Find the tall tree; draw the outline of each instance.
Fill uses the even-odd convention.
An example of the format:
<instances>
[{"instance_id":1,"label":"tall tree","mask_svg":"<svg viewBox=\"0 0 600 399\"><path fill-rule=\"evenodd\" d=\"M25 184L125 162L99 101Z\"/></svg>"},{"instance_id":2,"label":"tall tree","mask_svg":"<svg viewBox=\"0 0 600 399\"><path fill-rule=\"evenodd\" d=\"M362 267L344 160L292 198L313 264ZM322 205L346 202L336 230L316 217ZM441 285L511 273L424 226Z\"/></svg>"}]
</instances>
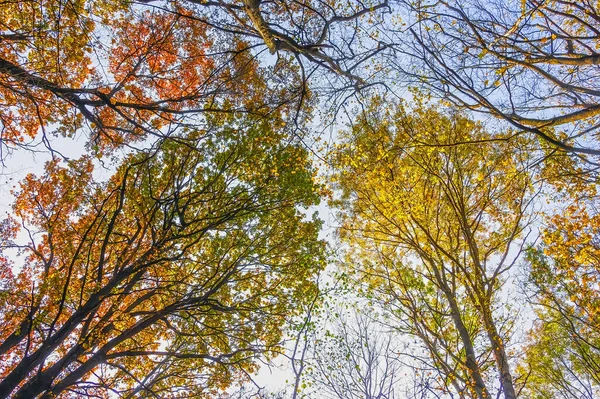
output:
<instances>
[{"instance_id":1,"label":"tall tree","mask_svg":"<svg viewBox=\"0 0 600 399\"><path fill-rule=\"evenodd\" d=\"M405 77L412 77L413 82L427 87L435 93L460 106L472 110L489 113L508 122L517 129L534 134L556 147L584 157L591 155L595 158L600 154L598 147L598 118L600 114L598 78L598 64L600 56L596 45L600 37L600 10L595 2L578 0L470 1L402 1L407 10L404 32L410 35L398 37L397 51L413 62L405 63L397 62Z\"/></svg>"},{"instance_id":2,"label":"tall tree","mask_svg":"<svg viewBox=\"0 0 600 399\"><path fill-rule=\"evenodd\" d=\"M397 328L417 338L427 351L432 371L439 376L435 389L438 393L452 392L460 397L476 397L482 399L501 393L507 398L516 398L518 390L517 379L513 372L510 351L510 335L515 318L507 311L507 304L501 300L503 286L519 252L528 221L527 208L535 195L527 167L529 143L505 133L504 141L495 141L482 125L452 111L445 114L425 105L417 105L411 113L402 106L392 111L376 101L360 119L338 150L334 181L342 196L336 203L342 219L340 235L351 246L347 261L348 267L356 273L356 278L397 317Z\"/></svg>"},{"instance_id":3,"label":"tall tree","mask_svg":"<svg viewBox=\"0 0 600 399\"><path fill-rule=\"evenodd\" d=\"M19 249L19 259L1 258L0 325L0 398L65 397L142 397L193 396L212 397L235 380L256 369L256 358L279 346L283 326L317 290L312 278L322 266L324 245L317 238L319 221L307 220L299 208L315 204L319 198L306 150L290 142L286 134L263 120L231 116L214 118L210 130L189 130L177 141L173 136L158 148L129 155L107 183L95 183L90 159L85 157L62 168L57 161L48 163L44 176L28 176L22 184L14 207L15 217L2 221L1 249ZM22 244L14 236L19 229L30 241Z\"/></svg>"},{"instance_id":4,"label":"tall tree","mask_svg":"<svg viewBox=\"0 0 600 399\"><path fill-rule=\"evenodd\" d=\"M566 398L594 398L600 395L600 248L598 240L600 229L600 216L597 211L597 199L594 186L587 186L583 194L576 191L576 200L561 213L550 217L542 235L542 243L537 249L532 249L529 258L531 267L528 287L535 305L538 318L529 338L526 357L520 366L528 377L527 393L532 397L539 398L561 397Z\"/></svg>"},{"instance_id":5,"label":"tall tree","mask_svg":"<svg viewBox=\"0 0 600 399\"><path fill-rule=\"evenodd\" d=\"M358 24L368 17L377 22L387 3L353 1L263 2L259 0L206 2L189 0L165 1L146 1L112 0L104 2L55 0L51 1L24 0L5 3L0 10L0 138L3 150L22 146L41 132L45 145L50 146L53 134L73 135L83 128L90 136L90 146L99 150L146 137L150 134L165 136L182 124L203 122L205 113L239 111L268 115L276 108L284 110L279 116L287 116L288 122L302 120L302 113L310 91L307 86L307 79L320 71L342 78L341 89L361 84L365 75L360 70L363 63L382 50L374 44L372 29L358 29ZM276 66L268 66L274 59L260 55L265 48L277 56Z\"/></svg>"}]
</instances>

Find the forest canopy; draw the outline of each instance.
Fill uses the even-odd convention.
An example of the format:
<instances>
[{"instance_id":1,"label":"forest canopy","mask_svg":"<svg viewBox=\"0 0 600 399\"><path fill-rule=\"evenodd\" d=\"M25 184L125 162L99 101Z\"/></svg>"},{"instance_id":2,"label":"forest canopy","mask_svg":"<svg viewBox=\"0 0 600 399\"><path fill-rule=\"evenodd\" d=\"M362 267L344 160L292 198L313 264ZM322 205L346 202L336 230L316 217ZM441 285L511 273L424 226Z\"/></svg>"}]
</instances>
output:
<instances>
[{"instance_id":1,"label":"forest canopy","mask_svg":"<svg viewBox=\"0 0 600 399\"><path fill-rule=\"evenodd\" d=\"M600 220L598 191L600 86L600 5L590 0L457 1L255 0L17 0L0 2L0 198L0 398L379 398L384 399L473 398L595 398L600 396ZM276 369L287 376L276 381L268 371Z\"/></svg>"}]
</instances>

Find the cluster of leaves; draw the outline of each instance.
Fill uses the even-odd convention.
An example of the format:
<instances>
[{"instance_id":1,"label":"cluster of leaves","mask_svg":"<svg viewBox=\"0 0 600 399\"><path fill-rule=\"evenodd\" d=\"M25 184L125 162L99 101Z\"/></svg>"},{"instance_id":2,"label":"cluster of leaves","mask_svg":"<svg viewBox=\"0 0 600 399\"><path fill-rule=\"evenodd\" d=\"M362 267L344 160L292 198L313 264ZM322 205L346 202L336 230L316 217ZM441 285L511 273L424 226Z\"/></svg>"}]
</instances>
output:
<instances>
[{"instance_id":1,"label":"cluster of leaves","mask_svg":"<svg viewBox=\"0 0 600 399\"><path fill-rule=\"evenodd\" d=\"M187 395L209 397L226 388L234 379L256 370L255 360L261 353L278 349L283 326L315 286L311 278L322 266L324 245L316 239L320 224L306 219L298 209L316 203L319 194L304 149L286 142L267 122L243 118L217 118L211 130L188 131L179 141L172 138L155 149L130 155L106 183L95 183L90 161L87 157L63 167L51 161L42 177L28 176L22 184L14 207L15 217L4 222L2 248L19 248L24 265L15 268L7 258L2 259L1 327L0 396L20 398L43 397L117 396L121 397ZM31 241L21 246L11 239L18 225L23 226Z\"/></svg>"},{"instance_id":2,"label":"cluster of leaves","mask_svg":"<svg viewBox=\"0 0 600 399\"><path fill-rule=\"evenodd\" d=\"M535 294L539 319L531 335L526 360L522 371L528 374L530 382L526 388L532 397L544 397L561 396L571 398L594 398L598 394L600 387L600 280L598 233L600 217L597 213L590 215L582 200L581 204L570 205L565 213L553 216L543 235L543 245L529 254L531 269L530 287Z\"/></svg>"},{"instance_id":3,"label":"cluster of leaves","mask_svg":"<svg viewBox=\"0 0 600 399\"><path fill-rule=\"evenodd\" d=\"M436 390L484 398L492 395L493 380L499 380L506 398L516 397L513 379L510 374L507 343L514 318L505 319L496 296L513 264L513 249L517 250L528 218L527 211L535 193L527 163L526 149L532 144L515 137L508 137L502 142L493 141L481 125L459 114L446 115L418 103L410 114L402 105L394 110L384 109L376 102L346 137L346 143L339 147L334 177L342 196L338 203L342 219L341 238L351 244L349 264L356 265L359 280L364 282L373 297L393 309L401 330L420 339L432 360L432 371L440 375Z\"/></svg>"},{"instance_id":4,"label":"cluster of leaves","mask_svg":"<svg viewBox=\"0 0 600 399\"><path fill-rule=\"evenodd\" d=\"M376 14L386 5L376 3L319 1L293 4L283 1L270 2L261 8L261 1L204 2L187 0L169 1L147 1L113 0L100 3L93 1L47 1L25 0L5 3L0 11L0 143L4 150L26 145L42 131L44 143L50 148L52 134L73 135L82 128L89 137L90 146L99 153L152 135L165 136L182 124L203 122L202 115L208 112L226 112L239 111L268 115L276 108L293 121L301 120L310 95L306 79L317 71L329 71L355 82L362 81L355 68L376 50L360 50L360 37L350 28L366 16ZM262 46L266 46L272 54L278 52L277 66L271 69L258 66ZM340 43L331 37L349 37ZM346 53L338 45L350 49Z\"/></svg>"}]
</instances>

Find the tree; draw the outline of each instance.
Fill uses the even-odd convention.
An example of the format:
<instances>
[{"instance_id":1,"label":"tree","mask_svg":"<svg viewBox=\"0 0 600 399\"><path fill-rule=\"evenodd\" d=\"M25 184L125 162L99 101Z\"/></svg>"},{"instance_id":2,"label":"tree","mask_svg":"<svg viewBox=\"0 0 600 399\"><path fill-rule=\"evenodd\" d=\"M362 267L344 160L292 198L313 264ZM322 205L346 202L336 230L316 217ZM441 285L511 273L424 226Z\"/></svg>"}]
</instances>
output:
<instances>
[{"instance_id":1,"label":"tree","mask_svg":"<svg viewBox=\"0 0 600 399\"><path fill-rule=\"evenodd\" d=\"M550 217L542 235L542 244L529 252L530 270L529 287L538 317L535 327L530 334L526 355L521 367L528 376L527 392L531 397L540 398L560 397L567 398L593 398L600 395L600 272L599 264L600 256L598 241L600 221L596 206L597 198L593 194L590 200L581 197L582 192L570 192L579 194L577 200L566 208L564 212ZM588 186L583 194L590 195L590 191L595 195L595 186Z\"/></svg>"},{"instance_id":2,"label":"tree","mask_svg":"<svg viewBox=\"0 0 600 399\"><path fill-rule=\"evenodd\" d=\"M312 356L309 361L306 376L307 385L318 393L319 397L338 399L392 399L397 397L397 386L399 379L400 361L394 346L394 335L382 330L383 326L377 324L367 306L364 310L355 310L348 314L340 308L335 313L334 318L330 320L331 326L326 327L325 333L316 332L312 340Z\"/></svg>"},{"instance_id":3,"label":"tree","mask_svg":"<svg viewBox=\"0 0 600 399\"><path fill-rule=\"evenodd\" d=\"M290 142L284 131L263 120L229 115L212 119L209 130L189 129L181 138L172 137L154 149L129 155L107 183L95 182L89 156L62 166L56 160L48 164L44 176L28 176L16 194L15 217L2 221L1 249L19 249L20 259L1 258L0 324L0 398L63 397L163 397L179 395L213 397L235 380L256 369L256 359L278 348L285 323L317 288L311 277L322 267L324 244L317 239L319 221L306 219L299 209L318 202L318 191L305 149ZM22 245L14 237L20 229L30 240Z\"/></svg>"},{"instance_id":4,"label":"tree","mask_svg":"<svg viewBox=\"0 0 600 399\"><path fill-rule=\"evenodd\" d=\"M82 131L89 134L89 146L99 152L146 138L150 135L165 136L184 125L204 123L203 115L214 112L246 112L267 116L275 109L282 110L277 115L291 123L301 121L310 95L307 79L320 71L342 78L344 86L352 90L364 80L358 70L365 61L384 49L365 44L373 43L371 30L357 30L358 22L368 17L377 19L388 3L351 1L344 2L316 0L304 3L290 3L285 1L263 2L259 0L205 2L192 0L162 1L156 0L66 1L62 0L43 2L23 0L6 3L0 11L0 99L1 146L5 150L26 145L41 133L43 143L50 147L53 134L73 136ZM278 58L276 66L268 66L262 53L265 47Z\"/></svg>"},{"instance_id":5,"label":"tree","mask_svg":"<svg viewBox=\"0 0 600 399\"><path fill-rule=\"evenodd\" d=\"M510 336L515 318L500 297L507 294L502 289L525 241L525 230L529 222L528 208L535 195L528 164L530 158L527 151L533 144L508 132L498 141L479 124L456 112L443 113L419 104L411 113L402 105L392 111L376 101L360 118L353 130L344 135L344 142L337 151L333 178L341 196L336 203L341 217L340 237L350 245L347 266L369 295L379 300L396 317L398 329L419 340L428 354L429 372L438 375L437 381L431 389L438 394L451 391L461 397L489 398L495 391L507 398L515 398L519 388L512 369Z\"/></svg>"},{"instance_id":6,"label":"tree","mask_svg":"<svg viewBox=\"0 0 600 399\"><path fill-rule=\"evenodd\" d=\"M599 109L598 64L600 57L596 44L600 37L600 15L596 3L576 0L556 1L527 0L523 1L450 1L401 2L408 8L407 32L412 36L410 40L405 36L398 38L397 51L408 56L413 62L399 66L404 76L430 89L436 94L463 108L488 113L506 121L518 130L535 134L554 147L592 159L600 155L597 133Z\"/></svg>"},{"instance_id":7,"label":"tree","mask_svg":"<svg viewBox=\"0 0 600 399\"><path fill-rule=\"evenodd\" d=\"M543 312L538 312L539 318L535 328L531 331L524 358L519 367L522 374L527 376L527 382L523 392L523 396L538 399L552 398L591 399L598 397L600 386L598 382L598 368L597 343L588 343L587 332L573 334L570 320L561 314L550 310Z\"/></svg>"}]
</instances>

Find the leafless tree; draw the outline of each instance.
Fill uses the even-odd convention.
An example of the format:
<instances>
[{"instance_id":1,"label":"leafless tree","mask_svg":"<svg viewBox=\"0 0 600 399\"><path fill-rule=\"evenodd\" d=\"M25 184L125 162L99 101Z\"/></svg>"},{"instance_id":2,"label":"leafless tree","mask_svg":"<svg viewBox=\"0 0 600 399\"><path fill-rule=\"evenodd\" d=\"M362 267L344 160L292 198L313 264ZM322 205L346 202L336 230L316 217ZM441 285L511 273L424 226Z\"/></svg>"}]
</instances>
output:
<instances>
[{"instance_id":1,"label":"leafless tree","mask_svg":"<svg viewBox=\"0 0 600 399\"><path fill-rule=\"evenodd\" d=\"M400 362L395 343L395 336L374 320L367 307L361 310L345 311L340 307L330 320L331 326L324 331L317 331L313 338L312 356L308 362L306 381L319 398L346 399L391 399L398 398L397 385L399 381Z\"/></svg>"}]
</instances>

